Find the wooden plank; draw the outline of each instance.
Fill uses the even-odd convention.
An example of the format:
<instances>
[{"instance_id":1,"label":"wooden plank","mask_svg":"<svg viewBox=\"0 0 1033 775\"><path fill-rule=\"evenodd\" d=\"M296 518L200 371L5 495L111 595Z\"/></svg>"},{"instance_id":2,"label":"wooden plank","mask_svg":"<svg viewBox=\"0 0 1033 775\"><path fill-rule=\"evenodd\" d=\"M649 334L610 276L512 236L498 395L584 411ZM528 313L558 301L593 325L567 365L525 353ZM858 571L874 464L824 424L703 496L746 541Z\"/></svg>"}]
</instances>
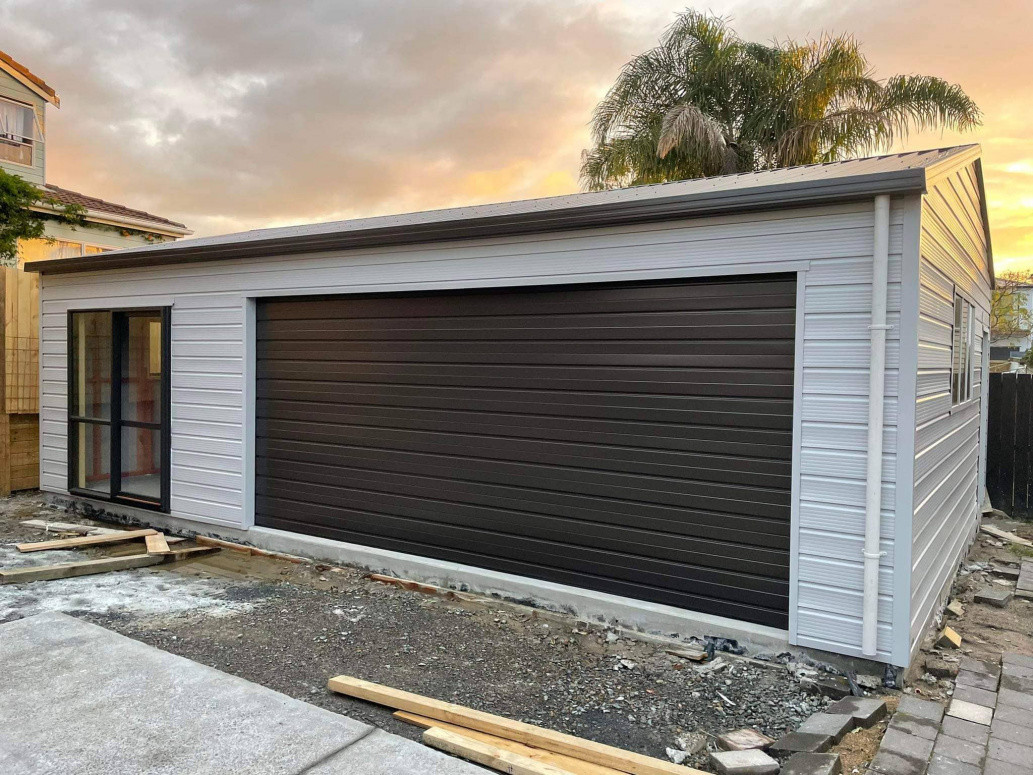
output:
<instances>
[{"instance_id":1,"label":"wooden plank","mask_svg":"<svg viewBox=\"0 0 1033 775\"><path fill-rule=\"evenodd\" d=\"M28 526L56 532L77 532L83 535L92 534L96 535L109 534L120 534L126 531L98 526L86 525L57 521L52 521L39 519L23 520L20 524Z\"/></svg>"},{"instance_id":2,"label":"wooden plank","mask_svg":"<svg viewBox=\"0 0 1033 775\"><path fill-rule=\"evenodd\" d=\"M72 563L0 570L0 584L28 583L37 581L61 579L157 565L165 562L165 556L159 555L138 554L120 557L109 557Z\"/></svg>"},{"instance_id":3,"label":"wooden plank","mask_svg":"<svg viewBox=\"0 0 1033 775\"><path fill-rule=\"evenodd\" d=\"M17 549L21 552L31 552L55 549L65 549L114 543L142 538L157 534L158 531L151 529L133 530L94 536L87 536L65 539L59 539L41 542L17 544Z\"/></svg>"},{"instance_id":4,"label":"wooden plank","mask_svg":"<svg viewBox=\"0 0 1033 775\"><path fill-rule=\"evenodd\" d=\"M550 764L519 755L482 741L444 729L433 727L424 732L422 739L425 744L435 748L510 775L572 775L569 771L561 769Z\"/></svg>"},{"instance_id":5,"label":"wooden plank","mask_svg":"<svg viewBox=\"0 0 1033 775\"><path fill-rule=\"evenodd\" d=\"M984 532L1001 540L1004 540L1022 546L1033 547L1033 542L1023 538L1013 533L1001 529L991 525L981 525L980 529Z\"/></svg>"},{"instance_id":6,"label":"wooden plank","mask_svg":"<svg viewBox=\"0 0 1033 775\"><path fill-rule=\"evenodd\" d=\"M616 769L632 775L706 775L700 771L603 744L498 716L351 677L343 675L330 678L328 688L333 691L493 735Z\"/></svg>"},{"instance_id":7,"label":"wooden plank","mask_svg":"<svg viewBox=\"0 0 1033 775\"><path fill-rule=\"evenodd\" d=\"M403 711L396 711L393 716L402 721L424 729L435 727L466 736L521 756L555 766L574 775L623 775L621 771L588 762L572 757L524 745L517 742L474 730L461 727Z\"/></svg>"},{"instance_id":8,"label":"wooden plank","mask_svg":"<svg viewBox=\"0 0 1033 775\"><path fill-rule=\"evenodd\" d=\"M170 552L170 548L163 534L158 533L153 535L149 535L145 537L146 550L148 554L162 554Z\"/></svg>"}]
</instances>

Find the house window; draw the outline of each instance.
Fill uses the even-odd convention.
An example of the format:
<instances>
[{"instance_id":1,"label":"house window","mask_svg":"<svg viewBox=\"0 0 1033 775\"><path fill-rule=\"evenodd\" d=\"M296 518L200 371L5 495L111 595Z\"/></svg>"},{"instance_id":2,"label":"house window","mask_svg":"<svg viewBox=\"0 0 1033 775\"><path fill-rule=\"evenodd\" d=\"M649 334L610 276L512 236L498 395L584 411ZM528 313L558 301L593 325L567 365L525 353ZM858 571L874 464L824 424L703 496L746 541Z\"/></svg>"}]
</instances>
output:
<instances>
[{"instance_id":1,"label":"house window","mask_svg":"<svg viewBox=\"0 0 1033 775\"><path fill-rule=\"evenodd\" d=\"M955 294L954 303L951 379L952 405L962 404L972 397L972 360L975 307L959 294Z\"/></svg>"},{"instance_id":2,"label":"house window","mask_svg":"<svg viewBox=\"0 0 1033 775\"><path fill-rule=\"evenodd\" d=\"M5 99L0 98L0 160L27 166L33 166L33 148L37 140L42 139L37 129L37 118L34 110L31 106Z\"/></svg>"},{"instance_id":3,"label":"house window","mask_svg":"<svg viewBox=\"0 0 1033 775\"><path fill-rule=\"evenodd\" d=\"M69 490L75 493L132 505L169 510L169 309L69 312Z\"/></svg>"}]
</instances>

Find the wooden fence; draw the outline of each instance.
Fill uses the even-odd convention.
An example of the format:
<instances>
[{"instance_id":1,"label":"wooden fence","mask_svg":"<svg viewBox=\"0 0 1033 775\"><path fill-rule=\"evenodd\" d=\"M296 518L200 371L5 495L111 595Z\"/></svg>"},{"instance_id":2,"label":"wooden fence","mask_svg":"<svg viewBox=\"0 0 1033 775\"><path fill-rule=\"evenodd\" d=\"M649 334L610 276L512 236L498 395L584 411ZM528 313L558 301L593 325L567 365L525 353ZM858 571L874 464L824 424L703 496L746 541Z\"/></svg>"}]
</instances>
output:
<instances>
[{"instance_id":1,"label":"wooden fence","mask_svg":"<svg viewBox=\"0 0 1033 775\"><path fill-rule=\"evenodd\" d=\"M39 485L39 424L38 420L39 386L39 321L38 276L14 267L0 268L0 297L3 301L3 330L0 334L0 347L4 348L0 361L4 366L0 371L0 486L0 495L8 495L12 490L34 489Z\"/></svg>"},{"instance_id":2,"label":"wooden fence","mask_svg":"<svg viewBox=\"0 0 1033 775\"><path fill-rule=\"evenodd\" d=\"M1028 517L1033 515L1033 487L1030 482L1033 477L1033 432L1033 374L991 373L989 379L987 452L987 487L992 505L1015 517Z\"/></svg>"}]
</instances>

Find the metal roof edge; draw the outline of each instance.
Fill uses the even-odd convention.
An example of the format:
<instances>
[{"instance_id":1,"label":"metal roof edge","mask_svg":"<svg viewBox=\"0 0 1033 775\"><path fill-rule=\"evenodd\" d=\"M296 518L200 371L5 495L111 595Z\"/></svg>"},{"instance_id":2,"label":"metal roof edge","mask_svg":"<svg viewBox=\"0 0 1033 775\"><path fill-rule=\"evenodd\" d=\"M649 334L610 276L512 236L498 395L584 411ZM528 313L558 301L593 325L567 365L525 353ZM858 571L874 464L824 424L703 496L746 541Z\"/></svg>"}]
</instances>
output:
<instances>
[{"instance_id":1,"label":"metal roof edge","mask_svg":"<svg viewBox=\"0 0 1033 775\"><path fill-rule=\"evenodd\" d=\"M546 210L531 210L503 215L471 216L434 221L300 235L289 235L263 239L191 246L189 242L169 243L157 249L130 249L92 256L25 263L26 271L55 274L166 265L397 245L458 240L592 228L748 211L776 209L861 199L887 193L926 193L926 168L918 167L820 180L653 197L614 202L603 202Z\"/></svg>"}]
</instances>

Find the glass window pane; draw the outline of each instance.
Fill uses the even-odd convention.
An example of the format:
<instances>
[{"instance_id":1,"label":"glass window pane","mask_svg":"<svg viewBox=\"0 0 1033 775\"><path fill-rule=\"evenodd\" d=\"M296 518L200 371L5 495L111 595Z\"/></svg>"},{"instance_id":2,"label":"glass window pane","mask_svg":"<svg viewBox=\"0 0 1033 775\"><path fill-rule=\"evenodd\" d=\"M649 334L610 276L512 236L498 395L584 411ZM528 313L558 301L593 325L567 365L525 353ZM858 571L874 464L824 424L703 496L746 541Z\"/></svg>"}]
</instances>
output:
<instances>
[{"instance_id":1,"label":"glass window pane","mask_svg":"<svg viewBox=\"0 0 1033 775\"><path fill-rule=\"evenodd\" d=\"M76 451L76 467L74 483L77 488L110 493L110 428L105 425L81 422L76 424L75 442L77 446Z\"/></svg>"},{"instance_id":2,"label":"glass window pane","mask_svg":"<svg viewBox=\"0 0 1033 775\"><path fill-rule=\"evenodd\" d=\"M127 318L127 336L123 345L121 393L122 399L122 419L131 421L161 423L162 331L161 315L132 315Z\"/></svg>"},{"instance_id":3,"label":"glass window pane","mask_svg":"<svg viewBox=\"0 0 1033 775\"><path fill-rule=\"evenodd\" d=\"M162 466L161 433L157 430L141 428L123 427L121 433L121 492L159 502L161 496L161 472Z\"/></svg>"},{"instance_id":4,"label":"glass window pane","mask_svg":"<svg viewBox=\"0 0 1033 775\"><path fill-rule=\"evenodd\" d=\"M112 329L111 313L105 312L83 312L73 314L73 325L72 355L74 376L73 413L77 416L110 420Z\"/></svg>"}]
</instances>

